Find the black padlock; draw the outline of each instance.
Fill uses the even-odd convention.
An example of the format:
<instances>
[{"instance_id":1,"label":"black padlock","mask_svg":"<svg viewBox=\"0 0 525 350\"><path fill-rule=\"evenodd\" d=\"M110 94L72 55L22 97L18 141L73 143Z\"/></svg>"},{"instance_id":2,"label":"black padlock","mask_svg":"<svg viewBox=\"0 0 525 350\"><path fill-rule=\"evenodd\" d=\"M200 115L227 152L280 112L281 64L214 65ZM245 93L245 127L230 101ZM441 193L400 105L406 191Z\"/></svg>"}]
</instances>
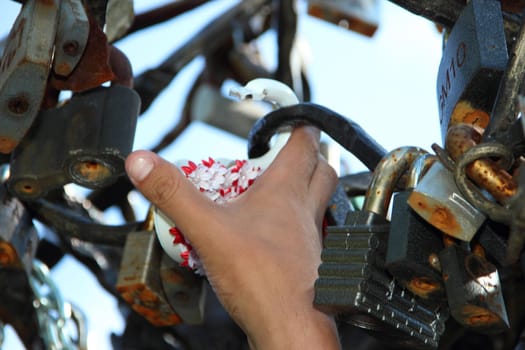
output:
<instances>
[{"instance_id":1,"label":"black padlock","mask_svg":"<svg viewBox=\"0 0 525 350\"><path fill-rule=\"evenodd\" d=\"M99 188L107 186L124 173L124 159L131 152L140 102L138 94L133 90L124 86L114 85L107 88L101 87L80 94L76 94L62 106L41 112L30 131L13 153L10 166L11 173L8 183L9 190L19 197L28 200L38 198L50 190L71 182L90 188Z\"/></svg>"},{"instance_id":2,"label":"black padlock","mask_svg":"<svg viewBox=\"0 0 525 350\"><path fill-rule=\"evenodd\" d=\"M441 131L444 143L449 125L454 125L458 123L469 123L484 128L488 125L491 110L498 90L499 84L508 60L508 56L500 3L492 0L473 0L468 2L455 24L446 42L437 77L437 92L439 108Z\"/></svg>"},{"instance_id":3,"label":"black padlock","mask_svg":"<svg viewBox=\"0 0 525 350\"><path fill-rule=\"evenodd\" d=\"M413 346L433 348L437 347L447 316L445 311L441 309L441 303L435 303L420 299L400 286L385 269L385 259L387 239L390 224L385 218L393 188L398 179L414 158L421 154L421 150L408 147L392 151L381 161L375 171L365 202L363 211L348 212L345 226L328 227L322 254L322 263L319 268L319 277L315 284L315 305L325 311L339 314L340 318L354 325L379 334L386 328L403 339L405 346L407 341Z\"/></svg>"},{"instance_id":4,"label":"black padlock","mask_svg":"<svg viewBox=\"0 0 525 350\"><path fill-rule=\"evenodd\" d=\"M423 298L435 298L443 300L445 293L441 274L439 270L439 253L443 248L442 233L423 219L408 206L407 201L411 192L405 191L396 194L393 200L392 216L388 239L388 245L386 257L386 266L388 270L396 279L402 285L413 293Z\"/></svg>"},{"instance_id":5,"label":"black padlock","mask_svg":"<svg viewBox=\"0 0 525 350\"><path fill-rule=\"evenodd\" d=\"M508 329L509 323L500 283L498 269L481 255L469 251L463 247L453 243L440 252L440 262L451 316L460 324L475 331L493 334Z\"/></svg>"},{"instance_id":6,"label":"black padlock","mask_svg":"<svg viewBox=\"0 0 525 350\"><path fill-rule=\"evenodd\" d=\"M408 204L408 199L413 189L432 164L436 161L436 157L430 154L423 154L413 161L408 173L408 177L404 191L396 193L393 199L390 230L388 237L388 243L385 263L388 270L401 285L420 297L425 298L436 298L443 299L445 295L441 274L439 270L439 253L443 248L442 233L414 212Z\"/></svg>"}]
</instances>

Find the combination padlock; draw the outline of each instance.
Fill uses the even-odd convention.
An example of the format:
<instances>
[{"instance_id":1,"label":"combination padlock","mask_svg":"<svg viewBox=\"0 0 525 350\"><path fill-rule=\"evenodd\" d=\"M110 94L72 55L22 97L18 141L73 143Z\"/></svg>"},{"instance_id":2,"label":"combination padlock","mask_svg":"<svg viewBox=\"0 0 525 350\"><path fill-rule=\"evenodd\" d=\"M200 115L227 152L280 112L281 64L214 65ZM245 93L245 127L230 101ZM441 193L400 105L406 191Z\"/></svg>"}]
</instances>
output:
<instances>
[{"instance_id":1,"label":"combination padlock","mask_svg":"<svg viewBox=\"0 0 525 350\"><path fill-rule=\"evenodd\" d=\"M344 226L328 227L322 254L322 263L319 268L319 277L315 284L315 296L314 305L327 312L339 314L339 318L354 325L371 331L380 337L385 328L398 335L405 345L409 342L412 346L421 347L436 348L447 317L446 310L441 309L441 304L422 299L401 287L385 269L385 258L388 234L390 225L386 218L390 197L397 181L410 164L422 151L416 148L408 147L393 150L380 162L374 173L362 211L349 212Z\"/></svg>"},{"instance_id":2,"label":"combination padlock","mask_svg":"<svg viewBox=\"0 0 525 350\"><path fill-rule=\"evenodd\" d=\"M500 3L492 0L472 0L467 3L454 25L446 41L437 76L437 92L442 139L444 143L448 128L458 123L468 123L484 128L488 125L491 111L498 90L499 84L508 60L508 55Z\"/></svg>"},{"instance_id":3,"label":"combination padlock","mask_svg":"<svg viewBox=\"0 0 525 350\"><path fill-rule=\"evenodd\" d=\"M140 102L138 94L132 89L118 85L107 87L100 87L85 93L76 94L62 106L41 112L36 122L27 135L13 153L11 161L11 175L8 182L9 190L19 197L28 200L39 198L50 190L71 182L90 188L102 188L113 182L124 173L124 159L131 152Z\"/></svg>"},{"instance_id":4,"label":"combination padlock","mask_svg":"<svg viewBox=\"0 0 525 350\"><path fill-rule=\"evenodd\" d=\"M422 298L437 298L443 300L445 296L444 287L439 269L439 253L443 248L442 233L423 219L409 207L407 201L412 189L436 159L436 157L429 154L424 154L415 159L409 170L409 178L405 190L397 193L393 198L391 221L388 238L388 243L385 264L388 270L402 286Z\"/></svg>"},{"instance_id":5,"label":"combination padlock","mask_svg":"<svg viewBox=\"0 0 525 350\"><path fill-rule=\"evenodd\" d=\"M448 245L439 255L443 278L447 294L447 298L451 316L459 323L465 327L480 332L494 334L505 330L510 327L497 268L492 264L476 249L469 251L465 247L453 243Z\"/></svg>"}]
</instances>

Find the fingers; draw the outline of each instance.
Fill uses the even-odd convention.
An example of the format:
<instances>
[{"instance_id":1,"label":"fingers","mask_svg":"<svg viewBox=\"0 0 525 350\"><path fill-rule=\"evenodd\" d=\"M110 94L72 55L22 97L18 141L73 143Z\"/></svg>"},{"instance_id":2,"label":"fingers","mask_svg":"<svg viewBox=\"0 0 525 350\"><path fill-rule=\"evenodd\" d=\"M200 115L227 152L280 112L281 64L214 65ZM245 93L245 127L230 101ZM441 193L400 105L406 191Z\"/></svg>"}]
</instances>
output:
<instances>
[{"instance_id":1,"label":"fingers","mask_svg":"<svg viewBox=\"0 0 525 350\"><path fill-rule=\"evenodd\" d=\"M328 203L337 185L338 178L335 171L321 155L319 155L318 163L311 180L308 194L310 199L309 201L312 205L317 221L321 222L325 212Z\"/></svg>"},{"instance_id":2,"label":"fingers","mask_svg":"<svg viewBox=\"0 0 525 350\"><path fill-rule=\"evenodd\" d=\"M274 179L280 187L289 186L303 188L309 184L312 175L316 166L319 149L319 130L313 127L307 126L302 126L295 128L287 143L266 171L268 177Z\"/></svg>"},{"instance_id":3,"label":"fingers","mask_svg":"<svg viewBox=\"0 0 525 350\"><path fill-rule=\"evenodd\" d=\"M190 236L192 231L185 228L192 228L192 223L197 222L204 217L209 217L213 208L213 203L206 197L201 194L184 176L175 166L151 152L143 151L138 151L129 155L125 164L128 175L135 186L149 201L177 223L177 225L183 230L191 241L195 238Z\"/></svg>"}]
</instances>

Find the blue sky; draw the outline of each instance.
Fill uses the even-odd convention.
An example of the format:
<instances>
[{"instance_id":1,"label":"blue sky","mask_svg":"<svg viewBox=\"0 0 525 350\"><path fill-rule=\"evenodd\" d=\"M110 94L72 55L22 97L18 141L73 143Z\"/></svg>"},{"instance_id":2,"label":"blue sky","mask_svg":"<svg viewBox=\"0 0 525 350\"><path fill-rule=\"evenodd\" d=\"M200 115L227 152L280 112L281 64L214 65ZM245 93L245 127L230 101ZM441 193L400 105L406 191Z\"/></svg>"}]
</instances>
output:
<instances>
[{"instance_id":1,"label":"blue sky","mask_svg":"<svg viewBox=\"0 0 525 350\"><path fill-rule=\"evenodd\" d=\"M303 1L300 5L299 36L308 45L311 55L308 70L314 101L354 120L388 150L401 146L419 146L430 151L430 144L441 141L435 84L441 51L441 37L432 23L415 16L388 2L383 2L379 29L372 39L305 15ZM64 259L53 271L53 276L65 298L75 303L87 314L90 333L89 344L93 349L110 349L109 332L121 332L123 323L115 307L115 301L106 294L87 271L72 259ZM207 20L237 2L236 1L215 1L190 14L133 35L117 44L130 58L135 73L153 67L205 25ZM139 121L134 149L150 147L176 123L184 102L186 92L204 63L196 58L176 79ZM197 161L209 157L246 158L246 140L196 121L175 143L161 154L170 160L189 159ZM1 1L0 38L7 34L20 6L14 1ZM274 64L275 37L268 33L261 41L261 47L270 66ZM343 151L342 155L352 171L365 169L358 161ZM164 1L135 0L135 8L139 12ZM21 348L12 332L8 332L5 349ZM134 195L135 202L142 212L147 205L139 195ZM111 222L117 219L111 213L107 219Z\"/></svg>"}]
</instances>

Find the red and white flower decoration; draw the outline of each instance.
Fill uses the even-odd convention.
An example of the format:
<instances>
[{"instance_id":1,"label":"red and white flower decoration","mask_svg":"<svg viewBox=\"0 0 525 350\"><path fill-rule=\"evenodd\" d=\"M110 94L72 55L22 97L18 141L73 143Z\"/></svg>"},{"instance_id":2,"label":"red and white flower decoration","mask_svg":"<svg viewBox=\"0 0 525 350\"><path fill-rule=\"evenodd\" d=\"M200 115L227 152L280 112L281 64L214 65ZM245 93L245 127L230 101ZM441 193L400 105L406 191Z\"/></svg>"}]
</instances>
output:
<instances>
[{"instance_id":1,"label":"red and white flower decoration","mask_svg":"<svg viewBox=\"0 0 525 350\"><path fill-rule=\"evenodd\" d=\"M183 172L190 181L205 195L217 203L224 203L238 196L244 192L253 184L256 179L263 171L261 167L251 164L249 160L237 160L232 164L227 166L211 157L198 164L191 161L180 167ZM170 254L173 249L168 250L164 247L168 254L182 265L192 269L199 274L204 274L199 257L187 239L179 229L173 225L168 230L172 239L171 243L173 246L175 253Z\"/></svg>"}]
</instances>

